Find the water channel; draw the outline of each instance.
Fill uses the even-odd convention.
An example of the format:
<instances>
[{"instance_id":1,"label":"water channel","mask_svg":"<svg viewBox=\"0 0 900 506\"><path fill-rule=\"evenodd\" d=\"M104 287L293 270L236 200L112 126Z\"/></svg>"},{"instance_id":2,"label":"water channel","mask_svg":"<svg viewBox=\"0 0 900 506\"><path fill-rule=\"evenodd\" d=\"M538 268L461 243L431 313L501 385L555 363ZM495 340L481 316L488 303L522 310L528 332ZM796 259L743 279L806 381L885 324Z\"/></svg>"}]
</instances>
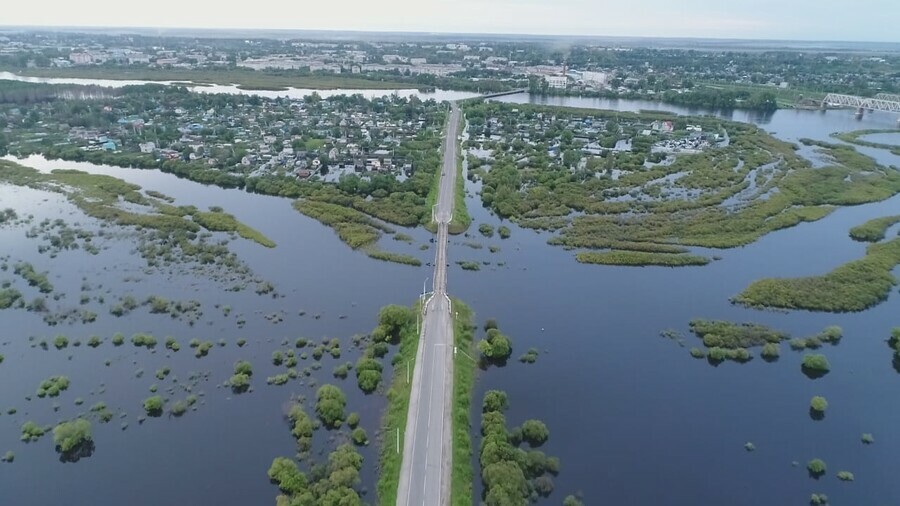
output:
<instances>
[{"instance_id":1,"label":"water channel","mask_svg":"<svg viewBox=\"0 0 900 506\"><path fill-rule=\"evenodd\" d=\"M447 289L475 309L478 324L493 316L514 342L514 358L532 346L542 350L536 364L511 363L480 372L473 402L473 448L478 448L478 412L484 391L497 388L509 392L509 426L533 417L546 421L552 435L542 450L562 460L555 492L541 504L558 504L566 494L582 492L586 504L744 505L807 504L811 492L826 493L833 504L898 504L900 499L890 463L900 450L900 404L894 398L900 383L886 341L893 326L900 326L899 294L869 311L853 314L755 311L731 305L727 299L758 277L815 275L862 256L866 247L849 239L847 229L873 217L900 213L900 195L884 202L842 209L820 221L773 233L746 247L713 252L723 259L701 268L625 268L576 264L573 253L545 244L550 235L510 225L512 237L478 241L501 248L498 253L468 248L461 237L452 239ZM292 456L295 447L282 413L292 394L313 396L315 389L293 382L281 387L266 387L264 377L278 372L269 359L283 338L340 336L344 355L337 361L326 357L316 379L341 385L374 440L383 401L360 394L353 377L343 381L331 378L331 367L356 358L348 337L371 330L381 305L411 303L431 270L377 262L342 245L332 231L292 210L288 200L204 186L161 173L31 158L19 162L42 169L65 167L110 174L175 197L177 204L218 205L279 243L272 251L239 239L231 245L259 276L273 281L283 297L274 299L246 292L227 292L211 281L184 276L143 276L143 260L132 255L129 244L112 244L96 258L76 250L52 260L33 254L35 245L24 240L21 231L0 230L2 254L30 260L39 271L67 266L52 282L74 299L84 276L114 293L159 294L174 299L196 298L204 302L204 319L194 327L143 310L118 320L104 312L95 324L49 328L34 313L4 311L0 374L0 451L15 449L16 463L0 467L0 490L21 505L55 504L73 499L102 506L116 504L270 504L277 492L264 475L274 456ZM717 367L692 359L686 350L700 342L687 333L688 320L699 317L766 323L803 338L833 324L843 327L845 337L837 347L825 347L833 372L813 381L800 373L801 355L783 347L779 362L724 363ZM716 114L738 121L750 121L791 143L802 137L829 141L831 132L893 127L897 118L876 112L857 121L851 111L782 110L765 116L741 111L706 111L640 101L512 96L500 100L623 110L661 109L681 114ZM73 414L72 399L84 396L86 407L101 399L128 412L130 427L123 432L118 421L95 427L96 452L76 464L58 464L49 437L30 445L18 442L18 426L27 419L47 423ZM109 335L117 331L176 335L184 345L190 337L249 341L243 350L231 344L199 360L184 351L171 357L126 346L43 351L30 348L26 337ZM139 426L135 420L155 369L167 364L183 379L192 371L210 371L210 380L201 383L205 405L179 419L152 419ZM0 187L0 209L8 202L41 216L70 218L71 208L51 195ZM69 374L74 386L58 400L64 407L55 414L47 400L24 401L41 379L54 374ZM245 357L255 365L254 392L238 396L216 386L230 376L231 364ZM433 250L418 251L431 237L422 229L409 231L416 243L383 245L430 261ZM467 181L473 223L501 224L479 204L476 185ZM811 421L807 410L812 395L826 396L830 407L823 421ZM829 474L816 482L807 476L805 461L818 457L828 462ZM217 316L217 302L246 315L244 328ZM900 165L900 159L880 149L858 148L886 165ZM479 272L462 271L455 260L489 261ZM685 345L658 336L666 328L683 332ZM855 483L841 483L833 475L840 469L854 472ZM367 463L363 484L372 491L376 473ZM275 325L261 316L283 310L285 322ZM866 447L859 441L862 432L873 433L877 443ZM376 456L375 443L362 451L370 464ZM107 392L89 396L103 382ZM4 413L11 406L19 407L16 416ZM140 367L150 379L134 377ZM749 440L757 451L743 450Z\"/></svg>"}]
</instances>

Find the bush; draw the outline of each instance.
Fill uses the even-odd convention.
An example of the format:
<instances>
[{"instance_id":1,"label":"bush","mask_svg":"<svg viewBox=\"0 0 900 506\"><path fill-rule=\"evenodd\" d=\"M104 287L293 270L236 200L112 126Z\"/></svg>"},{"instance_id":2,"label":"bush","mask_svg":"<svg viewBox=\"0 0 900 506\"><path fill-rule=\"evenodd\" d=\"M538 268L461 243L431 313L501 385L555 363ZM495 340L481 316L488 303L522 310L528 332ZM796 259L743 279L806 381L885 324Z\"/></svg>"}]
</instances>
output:
<instances>
[{"instance_id":1,"label":"bush","mask_svg":"<svg viewBox=\"0 0 900 506\"><path fill-rule=\"evenodd\" d=\"M132 345L139 347L153 348L157 345L157 341L152 335L139 333L133 335L131 339Z\"/></svg>"},{"instance_id":2,"label":"bush","mask_svg":"<svg viewBox=\"0 0 900 506\"><path fill-rule=\"evenodd\" d=\"M869 445L874 443L875 441L873 435L869 433L865 433L861 435L861 440L864 444Z\"/></svg>"},{"instance_id":3,"label":"bush","mask_svg":"<svg viewBox=\"0 0 900 506\"><path fill-rule=\"evenodd\" d=\"M274 376L267 377L267 384L274 385L283 385L287 383L290 379L290 375L286 373L278 374Z\"/></svg>"},{"instance_id":4,"label":"bush","mask_svg":"<svg viewBox=\"0 0 900 506\"><path fill-rule=\"evenodd\" d=\"M360 421L360 416L358 413L354 412L348 416L347 421L348 426L352 429L356 428L358 425Z\"/></svg>"},{"instance_id":5,"label":"bush","mask_svg":"<svg viewBox=\"0 0 900 506\"><path fill-rule=\"evenodd\" d=\"M243 374L249 376L253 374L252 370L252 366L249 362L244 360L239 360L241 361L236 362L234 366L234 374Z\"/></svg>"},{"instance_id":6,"label":"bush","mask_svg":"<svg viewBox=\"0 0 900 506\"><path fill-rule=\"evenodd\" d=\"M53 397L57 397L61 392L69 389L70 381L68 377L60 375L51 377L41 382L36 392L36 395L41 398L46 396Z\"/></svg>"},{"instance_id":7,"label":"bush","mask_svg":"<svg viewBox=\"0 0 900 506\"><path fill-rule=\"evenodd\" d=\"M148 416L160 416L163 410L164 402L161 396L157 395L145 399L143 403L143 407Z\"/></svg>"},{"instance_id":8,"label":"bush","mask_svg":"<svg viewBox=\"0 0 900 506\"><path fill-rule=\"evenodd\" d=\"M484 396L482 412L484 413L498 411L505 411L508 407L508 400L507 395L504 391L494 390L489 390Z\"/></svg>"},{"instance_id":9,"label":"bush","mask_svg":"<svg viewBox=\"0 0 900 506\"><path fill-rule=\"evenodd\" d=\"M830 365L826 357L821 354L812 354L803 356L802 368L805 372L809 372L817 374L824 374L830 372Z\"/></svg>"},{"instance_id":10,"label":"bush","mask_svg":"<svg viewBox=\"0 0 900 506\"><path fill-rule=\"evenodd\" d=\"M232 390L239 393L244 392L249 389L250 383L250 377L248 374L240 373L236 373L229 379L228 383Z\"/></svg>"},{"instance_id":11,"label":"bush","mask_svg":"<svg viewBox=\"0 0 900 506\"><path fill-rule=\"evenodd\" d=\"M838 479L842 481L854 481L854 477L853 473L846 471L839 471L837 474Z\"/></svg>"},{"instance_id":12,"label":"bush","mask_svg":"<svg viewBox=\"0 0 900 506\"><path fill-rule=\"evenodd\" d=\"M812 459L807 463L807 468L811 476L816 477L823 475L827 472L827 467L824 461L820 459Z\"/></svg>"},{"instance_id":13,"label":"bush","mask_svg":"<svg viewBox=\"0 0 900 506\"><path fill-rule=\"evenodd\" d=\"M519 362L531 364L535 363L538 357L539 353L536 348L530 348L527 352L519 357Z\"/></svg>"},{"instance_id":14,"label":"bush","mask_svg":"<svg viewBox=\"0 0 900 506\"><path fill-rule=\"evenodd\" d=\"M370 393L376 389L380 383L382 375L382 364L376 360L364 356L358 360L355 367L359 388L365 392Z\"/></svg>"},{"instance_id":15,"label":"bush","mask_svg":"<svg viewBox=\"0 0 900 506\"><path fill-rule=\"evenodd\" d=\"M180 400L173 403L170 408L170 412L173 416L178 417L182 416L188 409L188 402L184 400Z\"/></svg>"},{"instance_id":16,"label":"bush","mask_svg":"<svg viewBox=\"0 0 900 506\"><path fill-rule=\"evenodd\" d=\"M340 379L344 379L348 377L350 367L346 364L342 364L337 366L333 369L333 376Z\"/></svg>"},{"instance_id":17,"label":"bush","mask_svg":"<svg viewBox=\"0 0 900 506\"><path fill-rule=\"evenodd\" d=\"M54 340L54 346L58 349L63 349L67 347L69 343L69 341L67 337L63 335L57 335L55 339Z\"/></svg>"},{"instance_id":18,"label":"bush","mask_svg":"<svg viewBox=\"0 0 900 506\"><path fill-rule=\"evenodd\" d=\"M509 358L512 352L511 342L509 338L501 333L498 329L492 328L487 331L486 339L479 341L478 348L482 355L486 358L497 361L503 361Z\"/></svg>"},{"instance_id":19,"label":"bush","mask_svg":"<svg viewBox=\"0 0 900 506\"><path fill-rule=\"evenodd\" d=\"M363 429L358 427L352 430L351 437L352 441L357 445L364 445L368 444L368 439L366 431Z\"/></svg>"},{"instance_id":20,"label":"bush","mask_svg":"<svg viewBox=\"0 0 900 506\"><path fill-rule=\"evenodd\" d=\"M761 353L761 356L767 360L773 360L779 358L780 354L780 349L777 343L768 343L763 346Z\"/></svg>"},{"instance_id":21,"label":"bush","mask_svg":"<svg viewBox=\"0 0 900 506\"><path fill-rule=\"evenodd\" d=\"M21 435L20 440L27 442L32 442L36 441L46 433L46 429L37 425L37 424L31 421L28 421L21 426Z\"/></svg>"},{"instance_id":22,"label":"bush","mask_svg":"<svg viewBox=\"0 0 900 506\"><path fill-rule=\"evenodd\" d=\"M811 400L810 405L811 409L815 411L820 413L824 413L828 406L828 402L824 397L818 396L814 396Z\"/></svg>"},{"instance_id":23,"label":"bush","mask_svg":"<svg viewBox=\"0 0 900 506\"><path fill-rule=\"evenodd\" d=\"M317 415L326 427L339 428L343 421L344 417L344 410L346 403L346 397L339 387L327 384L319 388L317 392L317 402L315 408Z\"/></svg>"},{"instance_id":24,"label":"bush","mask_svg":"<svg viewBox=\"0 0 900 506\"><path fill-rule=\"evenodd\" d=\"M112 342L114 346L120 346L125 343L124 342L124 335L120 333L115 333L112 338Z\"/></svg>"},{"instance_id":25,"label":"bush","mask_svg":"<svg viewBox=\"0 0 900 506\"><path fill-rule=\"evenodd\" d=\"M813 493L810 500L810 504L815 506L828 505L828 500L827 495L823 494L819 494Z\"/></svg>"},{"instance_id":26,"label":"bush","mask_svg":"<svg viewBox=\"0 0 900 506\"><path fill-rule=\"evenodd\" d=\"M526 420L521 427L524 441L528 442L532 447L541 446L549 437L549 431L545 424L538 420Z\"/></svg>"},{"instance_id":27,"label":"bush","mask_svg":"<svg viewBox=\"0 0 900 506\"><path fill-rule=\"evenodd\" d=\"M506 239L510 237L511 233L510 229L506 226L502 225L498 227L497 231L501 239Z\"/></svg>"},{"instance_id":28,"label":"bush","mask_svg":"<svg viewBox=\"0 0 900 506\"><path fill-rule=\"evenodd\" d=\"M211 341L205 341L198 345L195 349L195 357L200 358L208 355L209 351L215 346Z\"/></svg>"},{"instance_id":29,"label":"bush","mask_svg":"<svg viewBox=\"0 0 900 506\"><path fill-rule=\"evenodd\" d=\"M696 347L692 347L694 348L691 348L690 353L693 358L701 359L706 357L706 352Z\"/></svg>"},{"instance_id":30,"label":"bush","mask_svg":"<svg viewBox=\"0 0 900 506\"><path fill-rule=\"evenodd\" d=\"M94 348L98 347L101 343L102 342L99 336L95 335L91 336L87 342L87 345L93 348Z\"/></svg>"},{"instance_id":31,"label":"bush","mask_svg":"<svg viewBox=\"0 0 900 506\"><path fill-rule=\"evenodd\" d=\"M60 423L53 430L53 437L57 450L62 453L70 453L92 440L90 421L79 418L72 421Z\"/></svg>"},{"instance_id":32,"label":"bush","mask_svg":"<svg viewBox=\"0 0 900 506\"><path fill-rule=\"evenodd\" d=\"M306 477L298 468L294 461L283 457L278 457L274 459L268 471L268 475L271 481L277 484L280 490L288 494L298 494L304 491L307 486L307 481Z\"/></svg>"},{"instance_id":33,"label":"bush","mask_svg":"<svg viewBox=\"0 0 900 506\"><path fill-rule=\"evenodd\" d=\"M479 225L478 229L481 234L482 235L489 238L494 236L494 227L487 223L483 223Z\"/></svg>"}]
</instances>

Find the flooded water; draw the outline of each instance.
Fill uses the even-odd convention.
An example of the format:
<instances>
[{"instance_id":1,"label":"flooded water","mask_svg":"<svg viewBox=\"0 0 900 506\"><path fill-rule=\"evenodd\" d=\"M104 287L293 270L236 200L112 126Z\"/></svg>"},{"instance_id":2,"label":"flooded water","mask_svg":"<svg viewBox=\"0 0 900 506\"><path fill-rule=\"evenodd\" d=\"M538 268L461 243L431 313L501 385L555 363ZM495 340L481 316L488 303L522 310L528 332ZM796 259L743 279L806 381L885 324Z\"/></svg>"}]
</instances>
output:
<instances>
[{"instance_id":1,"label":"flooded water","mask_svg":"<svg viewBox=\"0 0 900 506\"><path fill-rule=\"evenodd\" d=\"M745 505L806 504L811 493L826 493L832 504L900 504L900 490L891 479L890 465L900 448L900 403L892 401L900 387L887 340L893 327L900 326L900 297L895 289L887 302L858 314L758 311L731 305L727 300L759 277L817 275L863 255L866 247L849 239L847 229L872 218L900 212L900 195L884 202L841 209L820 221L773 233L746 247L705 252L723 257L706 267L676 269L607 267L576 264L573 253L545 245L548 234L514 228L511 239L486 241L501 246L504 267L474 273L452 272L448 290L472 304L482 320L496 316L502 329L515 340L513 358L533 346L543 351L535 365L512 362L500 371L492 369L480 375L475 404L489 388L507 390L512 407L506 416L511 426L533 417L544 419L552 434L543 451L561 457L562 467L554 495L583 490L587 504ZM746 364L724 363L716 367L689 357L688 348L702 344L687 331L692 317L765 323L804 338L829 325L841 325L845 336L839 346L821 348L832 364L832 373L814 382L800 373L801 354L783 345L781 360L770 364L758 358ZM510 95L501 101L636 110L658 108L680 113L707 113L755 123L788 142L805 137L831 141L830 132L889 127L897 118L877 113L856 121L853 111L778 111L771 115L683 109L649 102L534 98ZM811 396L825 395L830 405L824 421L811 421L808 411ZM809 478L804 464L814 457L827 462L829 474L817 481ZM474 223L501 224L470 197L468 204ZM490 261L491 254L456 246L450 257ZM900 159L882 150L859 148L885 164L900 166ZM670 327L684 334L684 347L658 334ZM855 484L841 483L834 474L841 469L855 473ZM863 432L875 434L876 444L867 447L859 441ZM748 440L757 447L751 454L742 447Z\"/></svg>"},{"instance_id":2,"label":"flooded water","mask_svg":"<svg viewBox=\"0 0 900 506\"><path fill-rule=\"evenodd\" d=\"M509 240L476 238L478 223L502 224L475 197L479 185L467 182L472 238L452 237L448 290L475 309L478 325L494 316L514 343L513 359L532 346L542 351L535 365L510 364L480 372L473 405L473 447L478 449L478 414L484 391L499 387L510 394L509 426L537 417L548 424L551 439L540 449L562 459L554 493L540 504L559 504L565 495L582 491L586 504L745 505L807 504L810 493L826 493L833 504L899 504L892 464L900 450L900 404L894 400L900 383L886 339L900 320L900 298L894 289L888 301L857 315L756 311L730 305L728 299L759 277L817 275L863 255L866 246L849 240L847 229L871 218L900 212L900 199L842 209L822 220L773 233L744 248L706 252L723 258L703 268L625 268L577 264L573 253L545 244L550 235L514 226ZM333 366L357 358L348 337L371 330L381 305L412 302L431 270L374 261L342 244L331 230L293 211L289 200L203 186L163 173L30 158L20 162L44 170L65 167L110 174L175 197L177 204L218 205L279 243L271 250L240 239L230 245L260 277L273 281L282 299L225 291L214 282L184 276L144 276L144 264L127 243L114 243L96 258L76 250L50 260L18 231L0 229L1 253L29 259L40 272L54 266L52 281L73 305L84 277L112 292L202 300L205 315L195 327L141 309L117 319L97 304L97 323L49 328L34 313L4 310L0 373L0 452L15 450L16 463L0 466L0 491L18 505L55 504L71 500L98 505L216 504L221 505L271 504L277 492L265 475L273 457L293 455L295 446L282 412L292 395L314 396L314 388L293 381L282 387L265 386L265 377L283 371L270 363L282 339L341 337L342 358L323 358L317 384L334 381L349 395L348 411L358 410L373 441L384 401L361 395L352 376L343 382L330 377ZM765 323L804 338L834 324L845 329L839 346L822 348L833 368L826 377L811 381L800 372L801 355L783 346L779 362L724 363L716 367L691 358L687 350L700 342L686 332L691 318L714 318ZM718 114L739 121L751 121L789 142L804 137L828 140L831 132L890 127L897 118L876 112L857 121L852 111L778 111L773 114L691 110L651 102L532 98L516 95L501 99L510 102L549 100L557 105ZM94 427L95 453L77 464L59 464L49 436L32 445L18 442L18 427L29 419L48 424L74 415L100 400L128 413L129 428L122 432L119 419ZM148 396L153 372L168 364L184 383L192 371L211 373L199 386L206 404L178 419L151 419L138 426L142 399ZM28 347L27 337L110 335L117 332L176 336L184 348L177 354L108 345L44 351ZM91 223L55 196L0 186L0 208L20 203L36 215ZM24 400L44 377L67 374L73 385L57 399L62 408L55 414L48 399ZM217 386L227 379L238 358L254 364L254 392L237 396ZM432 250L418 250L431 236L422 229L405 231L416 239L413 245L384 239L384 248L431 260ZM185 345L191 337L229 341L198 360ZM830 404L824 421L811 421L807 410L812 395L824 395ZM825 459L830 474L817 481L808 478L804 463L813 458ZM376 443L363 450L367 463L363 485L373 490ZM900 165L900 159L882 150L859 148L887 165ZM456 260L491 262L478 272L462 271ZM684 346L658 335L670 327L684 333ZM841 469L855 473L856 483L841 483L833 474ZM285 322L275 325L262 316L283 310ZM862 433L873 433L876 443L866 447L859 440ZM223 319L216 303L233 307L232 317ZM246 327L235 326L235 313L244 313ZM464 246L465 241L481 242L483 250ZM75 396L86 399L81 409L72 405ZM318 445L325 446L326 432L318 431ZM240 350L232 343L246 338L249 344ZM744 451L749 440L757 451Z\"/></svg>"},{"instance_id":3,"label":"flooded water","mask_svg":"<svg viewBox=\"0 0 900 506\"><path fill-rule=\"evenodd\" d=\"M200 185L159 172L104 167L32 157L19 162L43 170L65 167L113 175L176 198L175 204L192 204L202 208L218 205L278 243L274 250L238 238L230 246L261 278L272 281L283 298L256 295L252 288L235 294L221 284L187 275L146 275L144 261L133 252L134 245L124 241L102 241L108 248L95 257L80 250L62 252L55 260L38 254L36 242L25 239L23 229L0 228L1 254L30 261L38 272L49 270L57 292L68 294L61 302L47 301L51 307L77 307L83 277L98 290L90 294L106 296L105 304L89 303L87 307L100 315L95 323L47 327L36 314L12 309L0 312L3 324L0 377L0 454L12 449L16 462L0 467L0 490L17 505L57 504L77 496L94 505L132 504L237 505L273 503L277 491L265 474L274 456L293 456L297 448L283 414L292 396L314 397L318 384L337 383L348 396L348 413L357 410L373 444L361 450L365 458L364 486L373 491L383 396L363 396L352 373L345 381L332 377L332 368L359 357L349 338L372 330L381 306L391 303L409 304L415 299L430 269L376 262L342 244L333 231L291 209L289 200ZM93 423L94 455L75 464L59 464L50 434L30 444L18 442L19 428L26 420L49 425L76 415L102 400L118 415L108 424ZM338 360L325 353L320 371L313 371L314 385L293 380L283 386L266 386L265 378L287 370L272 364L272 351L292 348L298 336L315 340L339 337L343 354ZM166 416L137 424L151 384L159 384L160 392L173 382L156 380L155 370L167 366L183 385L193 373L210 373L192 391L205 393L197 410L177 419ZM35 214L35 224L46 218L79 222L83 228L98 228L60 196L32 190L0 186L0 208L15 206L21 216ZM155 294L174 300L200 300L205 316L193 327L164 315L151 314L143 307L117 319L107 309L126 293L140 300ZM250 360L254 370L251 393L236 395L219 386L230 377L236 360ZM67 374L73 385L58 398L25 400L44 378ZM384 248L413 254L428 262L432 254L417 248L431 237L424 230L411 230L415 245L385 239ZM83 341L95 334L107 339L102 346L54 350L52 340L59 333ZM191 338L228 342L200 360L187 345ZM160 342L155 352L133 347L127 340L135 332L151 332ZM167 334L177 338L183 350L168 354L161 343ZM317 448L325 448L336 433L319 429L315 439ZM48 351L30 347L29 336L52 341ZM126 345L114 348L108 341L116 331L126 335ZM274 325L263 316L279 312L285 321ZM299 360L298 371L314 363L314 359ZM228 318L216 304L233 308ZM188 393L178 390L172 399L184 398ZM85 399L83 407L72 404L77 397ZM248 340L242 349L234 344L241 338ZM6 409L17 407L17 413L8 417ZM11 267L0 279L13 278ZM62 405L57 413L51 409L54 401ZM320 463L328 454L313 453ZM247 320L242 329L236 325L237 319ZM389 363L383 377L391 378ZM366 499L375 503L374 491ZM37 290L27 292L29 301Z\"/></svg>"}]
</instances>

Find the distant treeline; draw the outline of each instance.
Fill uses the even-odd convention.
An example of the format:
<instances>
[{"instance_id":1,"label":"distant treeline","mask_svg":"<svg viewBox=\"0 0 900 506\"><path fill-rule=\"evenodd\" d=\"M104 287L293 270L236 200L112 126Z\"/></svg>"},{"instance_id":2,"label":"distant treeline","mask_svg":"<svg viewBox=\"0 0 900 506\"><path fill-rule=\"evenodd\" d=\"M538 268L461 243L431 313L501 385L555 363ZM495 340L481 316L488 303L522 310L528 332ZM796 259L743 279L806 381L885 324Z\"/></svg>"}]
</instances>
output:
<instances>
[{"instance_id":1,"label":"distant treeline","mask_svg":"<svg viewBox=\"0 0 900 506\"><path fill-rule=\"evenodd\" d=\"M77 99L104 98L122 95L125 90L94 85L58 84L37 83L7 80L0 80L0 104L12 104L23 105L48 102L60 99Z\"/></svg>"}]
</instances>

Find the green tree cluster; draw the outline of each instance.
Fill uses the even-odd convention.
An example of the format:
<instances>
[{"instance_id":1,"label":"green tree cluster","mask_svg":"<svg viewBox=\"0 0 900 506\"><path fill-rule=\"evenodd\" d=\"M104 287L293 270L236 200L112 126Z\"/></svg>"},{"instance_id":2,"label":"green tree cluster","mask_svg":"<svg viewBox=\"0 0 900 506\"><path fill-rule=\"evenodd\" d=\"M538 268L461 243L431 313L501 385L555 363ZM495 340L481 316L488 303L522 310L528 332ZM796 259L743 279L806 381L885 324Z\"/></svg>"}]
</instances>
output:
<instances>
[{"instance_id":1,"label":"green tree cluster","mask_svg":"<svg viewBox=\"0 0 900 506\"><path fill-rule=\"evenodd\" d=\"M491 506L522 505L541 496L549 495L553 489L552 476L558 473L559 467L558 459L546 456L543 452L533 450L527 451L517 448L525 432L524 425L528 427L529 439L546 441L546 427L540 422L532 420L523 425L523 429L515 429L512 434L507 430L505 417L503 413L507 407L506 393L498 391L488 391L483 402L482 411L481 432L483 436L479 457L485 489L484 504Z\"/></svg>"},{"instance_id":2,"label":"green tree cluster","mask_svg":"<svg viewBox=\"0 0 900 506\"><path fill-rule=\"evenodd\" d=\"M346 404L346 397L339 387L327 384L319 388L317 392L317 400L315 408L316 414L325 426L331 428L339 428L342 424L345 417L344 412Z\"/></svg>"},{"instance_id":3,"label":"green tree cluster","mask_svg":"<svg viewBox=\"0 0 900 506\"><path fill-rule=\"evenodd\" d=\"M305 473L300 471L295 461L282 457L275 458L267 473L273 483L277 484L283 495L278 497L276 503L280 505L299 505L362 506L362 501L356 488L360 482L359 472L362 468L363 458L351 445L343 444L329 455L327 465L314 468L309 479Z\"/></svg>"},{"instance_id":4,"label":"green tree cluster","mask_svg":"<svg viewBox=\"0 0 900 506\"><path fill-rule=\"evenodd\" d=\"M311 448L313 435L315 428L315 423L298 403L291 407L288 417L292 424L291 432L297 441L298 449L302 452L308 452Z\"/></svg>"},{"instance_id":5,"label":"green tree cluster","mask_svg":"<svg viewBox=\"0 0 900 506\"><path fill-rule=\"evenodd\" d=\"M512 352L511 340L507 336L503 334L496 328L489 328L486 333L486 338L478 342L478 349L484 357L490 360L502 362L509 358Z\"/></svg>"},{"instance_id":6,"label":"green tree cluster","mask_svg":"<svg viewBox=\"0 0 900 506\"><path fill-rule=\"evenodd\" d=\"M70 453L76 450L81 446L92 441L91 427L91 423L83 418L78 418L71 421L61 423L53 429L53 437L57 450L61 453Z\"/></svg>"}]
</instances>

